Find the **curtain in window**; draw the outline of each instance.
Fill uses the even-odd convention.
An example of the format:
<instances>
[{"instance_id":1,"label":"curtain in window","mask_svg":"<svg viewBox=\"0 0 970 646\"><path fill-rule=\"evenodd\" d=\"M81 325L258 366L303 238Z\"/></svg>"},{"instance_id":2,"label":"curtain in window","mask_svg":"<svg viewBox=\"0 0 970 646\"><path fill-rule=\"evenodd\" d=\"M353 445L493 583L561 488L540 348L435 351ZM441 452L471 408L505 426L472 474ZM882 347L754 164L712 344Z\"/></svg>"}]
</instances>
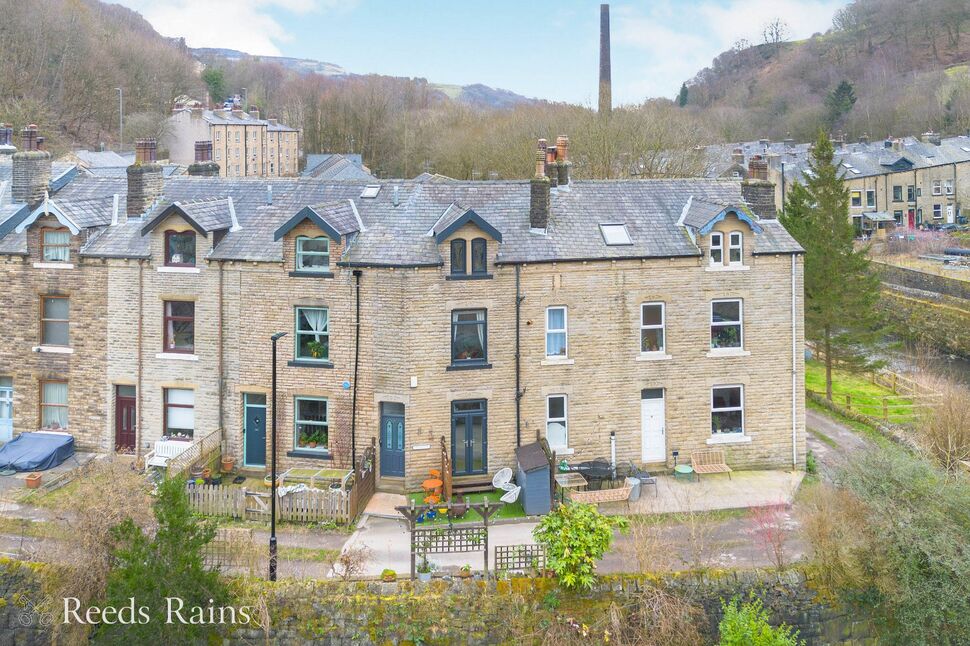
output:
<instances>
[{"instance_id":1,"label":"curtain in window","mask_svg":"<svg viewBox=\"0 0 970 646\"><path fill-rule=\"evenodd\" d=\"M546 356L566 356L566 334L562 331L565 327L565 310L556 308L547 310Z\"/></svg>"},{"instance_id":2,"label":"curtain in window","mask_svg":"<svg viewBox=\"0 0 970 646\"><path fill-rule=\"evenodd\" d=\"M67 407L68 399L68 385L65 383L43 383L42 427L47 428L67 428L68 420L68 411Z\"/></svg>"},{"instance_id":3,"label":"curtain in window","mask_svg":"<svg viewBox=\"0 0 970 646\"><path fill-rule=\"evenodd\" d=\"M485 311L476 311L475 314L475 320L483 323L478 325L477 326L478 339L480 347L484 352L484 343L485 325L484 327Z\"/></svg>"},{"instance_id":4,"label":"curtain in window","mask_svg":"<svg viewBox=\"0 0 970 646\"><path fill-rule=\"evenodd\" d=\"M44 256L45 260L66 262L69 258L69 251L70 233L62 231L46 231L44 234L44 245L45 243ZM54 245L66 245L64 246L52 246Z\"/></svg>"},{"instance_id":5,"label":"curtain in window","mask_svg":"<svg viewBox=\"0 0 970 646\"><path fill-rule=\"evenodd\" d=\"M314 341L321 342L323 335L327 333L328 314L327 310L319 309L305 309L300 311L310 327L310 329L314 334Z\"/></svg>"}]
</instances>

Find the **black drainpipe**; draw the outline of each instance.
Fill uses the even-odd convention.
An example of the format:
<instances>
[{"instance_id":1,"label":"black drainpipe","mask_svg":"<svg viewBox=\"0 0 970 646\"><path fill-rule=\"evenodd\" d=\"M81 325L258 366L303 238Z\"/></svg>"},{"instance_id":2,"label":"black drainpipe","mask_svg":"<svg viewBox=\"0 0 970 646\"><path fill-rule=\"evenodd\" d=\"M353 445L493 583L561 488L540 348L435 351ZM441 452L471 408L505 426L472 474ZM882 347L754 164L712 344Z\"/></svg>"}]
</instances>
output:
<instances>
[{"instance_id":1,"label":"black drainpipe","mask_svg":"<svg viewBox=\"0 0 970 646\"><path fill-rule=\"evenodd\" d=\"M516 300L515 305L515 396L516 418L516 443L517 447L521 446L521 416L520 405L522 394L520 386L520 335L521 303L523 299L520 294L520 272L521 266L516 263L515 268Z\"/></svg>"},{"instance_id":2,"label":"black drainpipe","mask_svg":"<svg viewBox=\"0 0 970 646\"><path fill-rule=\"evenodd\" d=\"M355 326L355 354L352 393L352 460L351 467L356 469L356 423L357 401L357 389L359 362L360 322L360 281L362 272L359 268L352 271L355 278L356 323Z\"/></svg>"}]
</instances>

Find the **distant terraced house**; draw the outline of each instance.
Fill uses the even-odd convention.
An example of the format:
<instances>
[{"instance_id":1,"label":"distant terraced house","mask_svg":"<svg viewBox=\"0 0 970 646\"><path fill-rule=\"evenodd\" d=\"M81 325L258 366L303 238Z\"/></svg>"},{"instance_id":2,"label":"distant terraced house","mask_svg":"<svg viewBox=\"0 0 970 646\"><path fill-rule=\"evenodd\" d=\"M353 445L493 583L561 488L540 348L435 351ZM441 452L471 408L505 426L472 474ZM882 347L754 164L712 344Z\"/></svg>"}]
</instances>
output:
<instances>
[{"instance_id":1,"label":"distant terraced house","mask_svg":"<svg viewBox=\"0 0 970 646\"><path fill-rule=\"evenodd\" d=\"M942 137L936 133L926 133L919 139L908 137L872 142L865 136L850 144L841 137L834 138L835 159L850 191L850 215L859 233L880 235L889 226L912 229L964 224L968 221L970 202L970 136ZM780 142L763 139L739 144L710 146L706 149L707 163L705 174L709 177L770 180L775 186L777 203L781 204L789 187L795 182L806 183L811 145L787 139Z\"/></svg>"},{"instance_id":2,"label":"distant terraced house","mask_svg":"<svg viewBox=\"0 0 970 646\"><path fill-rule=\"evenodd\" d=\"M805 461L802 251L775 218L770 184L720 179L570 181L566 137L549 146L540 139L534 179L519 181L380 181L222 177L205 155L183 175L163 178L151 141L138 141L136 160L123 178L78 175L54 190L47 153L28 147L13 155L0 214L0 278L4 286L0 346L0 409L14 432L66 428L86 450L146 453L163 437L192 443L215 432L243 469L263 474L269 453L268 419L278 421L280 467L345 465L374 439L379 446L377 470L383 490L414 490L440 462L439 446L445 442L456 482L481 480L514 462L514 449L540 436L569 461L607 457L663 468L701 448L722 447L734 468L803 468ZM271 398L271 336L279 332L279 398Z\"/></svg>"}]
</instances>

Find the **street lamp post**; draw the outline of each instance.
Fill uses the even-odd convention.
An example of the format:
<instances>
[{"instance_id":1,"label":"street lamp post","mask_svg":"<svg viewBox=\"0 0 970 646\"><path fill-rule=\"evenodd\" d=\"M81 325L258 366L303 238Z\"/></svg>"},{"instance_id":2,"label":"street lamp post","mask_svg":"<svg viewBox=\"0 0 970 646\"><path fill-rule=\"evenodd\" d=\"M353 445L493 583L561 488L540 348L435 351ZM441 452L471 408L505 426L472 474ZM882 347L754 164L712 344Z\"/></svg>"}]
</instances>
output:
<instances>
[{"instance_id":1,"label":"street lamp post","mask_svg":"<svg viewBox=\"0 0 970 646\"><path fill-rule=\"evenodd\" d=\"M115 88L119 95L119 141L118 143L119 151L123 151L123 89L120 87Z\"/></svg>"},{"instance_id":2,"label":"street lamp post","mask_svg":"<svg viewBox=\"0 0 970 646\"><path fill-rule=\"evenodd\" d=\"M271 429L272 434L271 449L271 530L269 545L270 554L269 567L269 581L277 581L277 553L276 520L277 452L277 343L280 338L286 336L287 332L279 332L271 336L272 346L272 407L273 413Z\"/></svg>"}]
</instances>

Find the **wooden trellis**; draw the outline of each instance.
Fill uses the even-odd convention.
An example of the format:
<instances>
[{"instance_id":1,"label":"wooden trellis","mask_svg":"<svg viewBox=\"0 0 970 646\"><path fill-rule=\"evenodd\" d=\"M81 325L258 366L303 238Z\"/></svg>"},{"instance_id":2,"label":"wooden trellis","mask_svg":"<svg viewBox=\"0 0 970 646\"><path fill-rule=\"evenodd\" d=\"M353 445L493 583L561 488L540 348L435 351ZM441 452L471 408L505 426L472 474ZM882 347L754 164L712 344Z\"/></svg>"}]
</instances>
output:
<instances>
[{"instance_id":1,"label":"wooden trellis","mask_svg":"<svg viewBox=\"0 0 970 646\"><path fill-rule=\"evenodd\" d=\"M495 546L495 571L524 571L530 569L541 571L545 568L546 556L543 546L535 544L520 544L516 545Z\"/></svg>"},{"instance_id":2,"label":"wooden trellis","mask_svg":"<svg viewBox=\"0 0 970 646\"><path fill-rule=\"evenodd\" d=\"M439 553L463 553L484 550L484 573L488 576L488 520L505 505L501 502L493 503L485 502L456 505L450 502L444 504L416 506L412 500L409 505L396 507L408 522L410 535L410 556L411 578L416 578L416 559L419 554L426 559L426 554ZM432 509L445 509L449 522L447 526L417 528L417 518ZM480 523L464 523L457 527L452 524L452 509L460 507L474 511L483 519Z\"/></svg>"}]
</instances>

